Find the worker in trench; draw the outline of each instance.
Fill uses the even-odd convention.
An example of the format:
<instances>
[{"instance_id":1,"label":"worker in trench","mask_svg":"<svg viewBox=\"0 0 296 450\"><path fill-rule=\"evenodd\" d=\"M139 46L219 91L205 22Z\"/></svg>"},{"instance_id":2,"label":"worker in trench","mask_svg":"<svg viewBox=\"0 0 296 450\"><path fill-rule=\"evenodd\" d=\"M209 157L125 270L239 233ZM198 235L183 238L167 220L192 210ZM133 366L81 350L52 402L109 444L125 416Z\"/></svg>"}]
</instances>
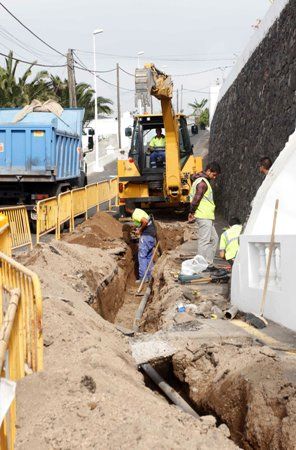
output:
<instances>
[{"instance_id":1,"label":"worker in trench","mask_svg":"<svg viewBox=\"0 0 296 450\"><path fill-rule=\"evenodd\" d=\"M233 264L236 256L239 249L239 237L242 231L242 225L240 219L236 217L229 219L229 226L222 234L220 238L220 243L219 247L220 257L230 263L231 267Z\"/></svg>"},{"instance_id":2,"label":"worker in trench","mask_svg":"<svg viewBox=\"0 0 296 450\"><path fill-rule=\"evenodd\" d=\"M154 136L151 140L149 144L148 150L151 155L150 158L150 167L152 168L156 168L158 163L160 163L163 167L163 165L165 161L165 152L166 140L164 134L162 134L162 131L161 127L157 127L156 130L156 136Z\"/></svg>"},{"instance_id":3,"label":"worker in trench","mask_svg":"<svg viewBox=\"0 0 296 450\"><path fill-rule=\"evenodd\" d=\"M221 171L220 165L214 161L206 166L205 170L199 173L194 175L193 182L190 193L190 212L187 220L191 223L196 222L198 229L198 246L197 253L205 258L208 264L207 271L216 270L213 263L218 243L218 236L214 226L215 212L215 205L213 197L213 191L211 185L211 181L215 180L220 175Z\"/></svg>"},{"instance_id":4,"label":"worker in trench","mask_svg":"<svg viewBox=\"0 0 296 450\"><path fill-rule=\"evenodd\" d=\"M136 282L140 284L144 277L149 264L151 260L156 241L156 228L152 217L148 215L145 211L139 208L136 208L134 204L128 201L125 208L127 213L131 215L134 225L135 233L139 236L138 253L139 273L139 277ZM145 282L151 280L151 272L153 267L153 263L152 263L146 276Z\"/></svg>"}]
</instances>

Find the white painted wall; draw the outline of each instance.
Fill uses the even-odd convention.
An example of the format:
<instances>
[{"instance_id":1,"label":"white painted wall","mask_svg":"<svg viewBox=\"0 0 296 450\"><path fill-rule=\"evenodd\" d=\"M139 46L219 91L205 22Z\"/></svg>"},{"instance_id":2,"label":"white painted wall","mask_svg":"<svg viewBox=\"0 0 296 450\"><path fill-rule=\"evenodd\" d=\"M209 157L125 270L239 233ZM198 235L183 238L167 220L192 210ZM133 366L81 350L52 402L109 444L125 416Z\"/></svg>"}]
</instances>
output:
<instances>
[{"instance_id":1,"label":"white painted wall","mask_svg":"<svg viewBox=\"0 0 296 450\"><path fill-rule=\"evenodd\" d=\"M119 154L118 141L118 123L116 119L107 117L98 119L99 141L99 165L102 167L116 160L117 160ZM131 143L131 139L125 136L125 128L133 126L133 117L128 111L123 113L121 120L121 145L123 150L125 150L126 158ZM88 173L92 174L95 168L95 150L86 155L86 160L88 168ZM82 145L86 150L88 143L88 138L87 134L82 136ZM85 129L86 133L88 128L94 128L94 120L89 123L87 128Z\"/></svg>"},{"instance_id":2,"label":"white painted wall","mask_svg":"<svg viewBox=\"0 0 296 450\"><path fill-rule=\"evenodd\" d=\"M277 219L275 240L276 244L276 249L272 256L272 260L266 304L264 317L296 331L296 308L295 285L296 278L295 265L296 233L296 204L295 200L296 188L296 130L290 137L284 149L279 155L257 193L253 202L252 211L245 230L240 240L240 249L233 268L231 292L231 302L238 306L241 311L259 313L263 285L266 268L267 250L270 241L275 201L279 198L279 207Z\"/></svg>"},{"instance_id":3,"label":"white painted wall","mask_svg":"<svg viewBox=\"0 0 296 450\"><path fill-rule=\"evenodd\" d=\"M255 50L267 34L269 30L280 15L285 6L288 4L289 0L274 0L264 18L260 24L258 29L255 30L253 35L250 40L243 52L237 59L236 63L223 84L219 94L218 100L219 102L231 86L249 59Z\"/></svg>"},{"instance_id":4,"label":"white painted wall","mask_svg":"<svg viewBox=\"0 0 296 450\"><path fill-rule=\"evenodd\" d=\"M209 126L211 126L211 124L216 108L218 101L219 94L221 87L221 85L215 85L210 87L209 107Z\"/></svg>"}]
</instances>

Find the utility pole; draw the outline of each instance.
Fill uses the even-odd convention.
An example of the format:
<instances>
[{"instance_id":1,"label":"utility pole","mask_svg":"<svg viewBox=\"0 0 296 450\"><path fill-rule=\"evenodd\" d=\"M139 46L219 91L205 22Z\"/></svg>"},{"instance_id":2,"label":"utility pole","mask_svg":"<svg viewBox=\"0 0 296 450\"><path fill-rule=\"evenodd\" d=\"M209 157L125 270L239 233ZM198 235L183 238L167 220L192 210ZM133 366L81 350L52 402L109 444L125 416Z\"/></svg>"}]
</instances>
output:
<instances>
[{"instance_id":1,"label":"utility pole","mask_svg":"<svg viewBox=\"0 0 296 450\"><path fill-rule=\"evenodd\" d=\"M177 89L176 105L177 110L176 113L180 112L179 111L179 89Z\"/></svg>"},{"instance_id":2,"label":"utility pole","mask_svg":"<svg viewBox=\"0 0 296 450\"><path fill-rule=\"evenodd\" d=\"M120 93L119 68L119 63L116 64L117 83L117 113L118 131L118 141L119 149L121 149L121 117L120 98Z\"/></svg>"},{"instance_id":3,"label":"utility pole","mask_svg":"<svg viewBox=\"0 0 296 450\"><path fill-rule=\"evenodd\" d=\"M75 72L74 67L73 49L68 49L67 58L67 63L68 79L69 99L69 106L72 107L77 107L76 88Z\"/></svg>"},{"instance_id":4,"label":"utility pole","mask_svg":"<svg viewBox=\"0 0 296 450\"><path fill-rule=\"evenodd\" d=\"M183 110L183 84L181 84L181 91L180 106L180 111L182 114Z\"/></svg>"},{"instance_id":5,"label":"utility pole","mask_svg":"<svg viewBox=\"0 0 296 450\"><path fill-rule=\"evenodd\" d=\"M154 97L150 96L150 102L151 114L153 114L153 98Z\"/></svg>"}]
</instances>

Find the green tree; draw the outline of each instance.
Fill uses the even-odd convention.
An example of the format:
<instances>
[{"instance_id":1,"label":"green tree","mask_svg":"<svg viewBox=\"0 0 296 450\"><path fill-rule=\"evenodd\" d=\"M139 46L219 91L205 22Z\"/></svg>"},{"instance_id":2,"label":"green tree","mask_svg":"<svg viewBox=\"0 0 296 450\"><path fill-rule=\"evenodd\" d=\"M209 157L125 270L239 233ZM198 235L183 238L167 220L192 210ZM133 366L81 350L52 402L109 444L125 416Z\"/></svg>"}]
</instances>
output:
<instances>
[{"instance_id":1,"label":"green tree","mask_svg":"<svg viewBox=\"0 0 296 450\"><path fill-rule=\"evenodd\" d=\"M204 98L199 103L195 98L193 103L189 103L189 105L193 110L193 114L197 116L199 116L204 108L208 101L208 100Z\"/></svg>"},{"instance_id":2,"label":"green tree","mask_svg":"<svg viewBox=\"0 0 296 450\"><path fill-rule=\"evenodd\" d=\"M209 126L209 109L207 108L205 108L201 113L198 120L201 127L202 128Z\"/></svg>"},{"instance_id":3,"label":"green tree","mask_svg":"<svg viewBox=\"0 0 296 450\"><path fill-rule=\"evenodd\" d=\"M9 56L5 58L5 66L0 68L0 107L21 107L31 102L35 98L46 100L49 87L48 74L46 71L39 71L30 81L29 79L32 75L32 69L35 64L31 64L23 74L17 78L16 73L19 61L13 61L13 53L9 52Z\"/></svg>"},{"instance_id":4,"label":"green tree","mask_svg":"<svg viewBox=\"0 0 296 450\"><path fill-rule=\"evenodd\" d=\"M94 91L90 85L86 83L76 83L76 91L77 103L78 107L83 107L85 110L84 122L88 122L94 118ZM51 89L55 97L62 107L69 107L69 97L68 80L66 79L62 80L59 76L50 75L51 85ZM101 114L109 115L113 112L111 108L113 103L110 99L103 97L99 96L97 99L98 109L98 113Z\"/></svg>"},{"instance_id":5,"label":"green tree","mask_svg":"<svg viewBox=\"0 0 296 450\"><path fill-rule=\"evenodd\" d=\"M10 51L8 56L5 60L5 66L0 68L0 107L21 107L31 103L32 100L37 99L41 101L45 101L49 99L54 99L60 103L63 108L69 107L69 100L68 79L62 79L58 76L50 74L46 71L40 71L32 78L33 63L29 66L21 76L17 78L16 72L20 62L13 59L13 53ZM77 106L85 109L84 122L88 122L94 118L94 91L90 85L86 83L76 83ZM97 97L98 107L98 113L108 115L112 113L111 107L113 103L110 99L103 97Z\"/></svg>"},{"instance_id":6,"label":"green tree","mask_svg":"<svg viewBox=\"0 0 296 450\"><path fill-rule=\"evenodd\" d=\"M208 100L204 98L199 103L196 98L193 103L189 103L189 107L193 108L193 114L195 117L195 124L201 126L201 128L204 128L209 125L209 109L205 107L208 101Z\"/></svg>"}]
</instances>

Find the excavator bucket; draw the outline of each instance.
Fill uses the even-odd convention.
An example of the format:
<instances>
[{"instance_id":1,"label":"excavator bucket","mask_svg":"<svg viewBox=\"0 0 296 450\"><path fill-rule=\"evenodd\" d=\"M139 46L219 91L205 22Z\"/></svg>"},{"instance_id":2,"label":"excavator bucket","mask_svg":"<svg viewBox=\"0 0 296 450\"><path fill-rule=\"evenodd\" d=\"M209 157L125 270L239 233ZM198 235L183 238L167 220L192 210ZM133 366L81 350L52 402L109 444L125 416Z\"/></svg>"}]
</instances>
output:
<instances>
[{"instance_id":1,"label":"excavator bucket","mask_svg":"<svg viewBox=\"0 0 296 450\"><path fill-rule=\"evenodd\" d=\"M140 99L143 106L150 106L150 94L160 100L163 98L172 98L173 94L173 85L171 77L160 71L152 64L146 64L144 68L140 69L136 69L135 76L135 100L137 105Z\"/></svg>"}]
</instances>

